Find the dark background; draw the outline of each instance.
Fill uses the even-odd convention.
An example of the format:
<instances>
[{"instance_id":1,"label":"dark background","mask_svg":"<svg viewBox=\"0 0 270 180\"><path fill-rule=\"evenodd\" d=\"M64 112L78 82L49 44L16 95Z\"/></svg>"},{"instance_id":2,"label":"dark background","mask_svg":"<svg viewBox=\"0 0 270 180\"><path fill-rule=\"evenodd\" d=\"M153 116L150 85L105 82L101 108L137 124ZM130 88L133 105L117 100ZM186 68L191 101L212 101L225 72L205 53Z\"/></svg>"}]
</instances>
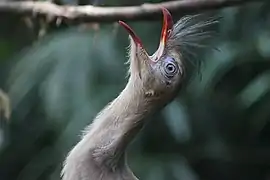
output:
<instances>
[{"instance_id":1,"label":"dark background","mask_svg":"<svg viewBox=\"0 0 270 180\"><path fill-rule=\"evenodd\" d=\"M217 10L210 12L222 17L217 29L220 35L211 42L218 50L207 49L197 52L196 60L202 62L199 73L194 72L194 76L181 92L176 100L169 105L161 112L152 117L150 122L143 130L129 149L129 163L135 173L140 179L155 180L270 180L270 28L270 2L255 3ZM58 180L62 162L70 148L78 141L82 130L108 102L115 98L125 85L127 68L125 64L127 53L128 37L126 32L113 23L100 24L99 26L88 23L71 26L64 23L58 27L53 23L47 23L41 19L33 19L9 13L1 13L0 20L0 87L9 95L12 105L12 115L8 123L1 117L0 142L0 180ZM161 21L128 22L142 39L145 46L149 52L154 52L158 44L161 27ZM155 3L160 1L144 1L140 0L129 2L122 0L105 0L101 1L81 1L80 4L127 5L138 5L145 2ZM72 0L65 0L61 3L77 4ZM174 16L175 22L181 17Z\"/></svg>"}]
</instances>

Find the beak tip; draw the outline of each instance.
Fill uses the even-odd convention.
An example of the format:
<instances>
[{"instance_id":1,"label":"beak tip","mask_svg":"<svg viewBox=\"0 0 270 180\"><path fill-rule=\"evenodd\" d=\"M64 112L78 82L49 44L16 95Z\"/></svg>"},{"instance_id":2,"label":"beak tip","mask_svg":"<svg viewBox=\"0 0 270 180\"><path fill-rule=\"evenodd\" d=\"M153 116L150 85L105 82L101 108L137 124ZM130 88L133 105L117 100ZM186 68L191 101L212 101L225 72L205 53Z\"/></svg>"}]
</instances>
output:
<instances>
[{"instance_id":1,"label":"beak tip","mask_svg":"<svg viewBox=\"0 0 270 180\"><path fill-rule=\"evenodd\" d=\"M124 21L119 20L118 23L119 24L122 26L123 26L127 23L122 22Z\"/></svg>"},{"instance_id":2,"label":"beak tip","mask_svg":"<svg viewBox=\"0 0 270 180\"><path fill-rule=\"evenodd\" d=\"M163 13L169 13L168 9L164 7L161 7Z\"/></svg>"},{"instance_id":3,"label":"beak tip","mask_svg":"<svg viewBox=\"0 0 270 180\"><path fill-rule=\"evenodd\" d=\"M123 28L124 26L124 28L132 38L134 42L135 42L137 46L141 46L142 48L142 41L140 39L135 33L129 25L128 25L124 22L120 20L118 22Z\"/></svg>"}]
</instances>

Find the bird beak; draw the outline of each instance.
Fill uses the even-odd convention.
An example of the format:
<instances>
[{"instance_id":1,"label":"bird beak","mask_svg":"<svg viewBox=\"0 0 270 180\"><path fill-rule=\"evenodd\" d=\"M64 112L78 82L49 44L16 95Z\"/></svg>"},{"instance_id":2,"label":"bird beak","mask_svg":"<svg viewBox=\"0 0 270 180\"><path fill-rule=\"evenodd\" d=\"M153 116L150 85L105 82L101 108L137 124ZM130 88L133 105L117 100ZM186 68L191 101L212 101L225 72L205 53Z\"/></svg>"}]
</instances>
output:
<instances>
[{"instance_id":1,"label":"bird beak","mask_svg":"<svg viewBox=\"0 0 270 180\"><path fill-rule=\"evenodd\" d=\"M135 43L137 47L138 46L142 48L143 48L142 42L141 40L132 29L131 27L124 22L123 21L119 21L119 24L124 27L129 34Z\"/></svg>"},{"instance_id":2,"label":"bird beak","mask_svg":"<svg viewBox=\"0 0 270 180\"><path fill-rule=\"evenodd\" d=\"M151 56L148 57L154 62L157 62L163 54L168 37L171 31L173 25L173 21L172 17L170 13L166 8L162 8L163 16L163 25L161 34L159 47L155 53ZM122 21L119 21L119 24L124 27L131 37L135 43L137 47L139 47L145 51L146 54L146 50L143 47L142 41L141 40L132 29L132 28Z\"/></svg>"},{"instance_id":3,"label":"bird beak","mask_svg":"<svg viewBox=\"0 0 270 180\"><path fill-rule=\"evenodd\" d=\"M158 48L156 52L152 55L150 59L154 62L157 62L160 58L163 55L166 44L172 28L173 26L173 21L172 17L170 13L166 8L162 8L163 16L163 25L160 38L160 43Z\"/></svg>"}]
</instances>

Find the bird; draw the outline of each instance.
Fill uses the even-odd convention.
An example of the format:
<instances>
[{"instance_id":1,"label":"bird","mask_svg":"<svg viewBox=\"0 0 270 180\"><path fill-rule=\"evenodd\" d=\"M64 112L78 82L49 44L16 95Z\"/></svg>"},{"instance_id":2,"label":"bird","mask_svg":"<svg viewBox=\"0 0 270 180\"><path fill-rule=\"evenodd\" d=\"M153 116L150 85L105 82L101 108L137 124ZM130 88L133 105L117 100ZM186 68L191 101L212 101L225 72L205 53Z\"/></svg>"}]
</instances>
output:
<instances>
[{"instance_id":1,"label":"bird","mask_svg":"<svg viewBox=\"0 0 270 180\"><path fill-rule=\"evenodd\" d=\"M78 143L73 147L67 155L64 161L61 176L62 180L139 180L128 165L126 151L127 148L147 122L148 117L155 113L160 111L168 104L175 99L181 88L185 78L186 70L186 58L183 52L190 47L199 47L198 41L207 39L211 33L201 30L210 25L216 23L216 19L212 19L200 22L192 23L195 15L189 15L182 17L179 21L174 24L171 13L165 8L161 7L163 18L163 24L160 38L160 42L156 52L150 55L143 45L142 41L131 27L123 21L119 21L119 24L125 29L128 34L130 42L128 62L129 66L128 73L128 81L125 87L114 100L113 100L100 111L94 119L83 131L82 137Z\"/></svg>"}]
</instances>

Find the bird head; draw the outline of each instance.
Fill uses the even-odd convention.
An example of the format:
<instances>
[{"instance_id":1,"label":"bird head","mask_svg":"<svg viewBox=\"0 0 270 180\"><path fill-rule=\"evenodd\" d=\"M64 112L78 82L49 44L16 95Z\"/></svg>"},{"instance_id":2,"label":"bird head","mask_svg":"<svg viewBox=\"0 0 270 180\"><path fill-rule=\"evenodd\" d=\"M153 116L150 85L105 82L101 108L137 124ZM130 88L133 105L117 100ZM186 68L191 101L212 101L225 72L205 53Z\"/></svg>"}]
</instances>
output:
<instances>
[{"instance_id":1,"label":"bird head","mask_svg":"<svg viewBox=\"0 0 270 180\"><path fill-rule=\"evenodd\" d=\"M147 95L154 96L158 96L166 94L168 95L178 91L183 81L185 73L185 63L182 55L185 45L197 44L191 42L194 41L199 40L204 38L206 34L201 33L203 27L212 23L215 21L196 24L188 23L193 18L187 17L174 24L170 12L165 8L161 8L163 15L163 25L162 27L159 45L156 51L150 56L145 49L141 40L132 29L129 25L122 21L118 22L128 32L130 40L130 50L129 59L130 67L129 71L130 75L130 81L135 82L135 88L141 88ZM189 44L188 43L190 39L191 43Z\"/></svg>"},{"instance_id":2,"label":"bird head","mask_svg":"<svg viewBox=\"0 0 270 180\"><path fill-rule=\"evenodd\" d=\"M141 40L132 29L132 28L122 21L119 21L120 25L121 25L126 29L129 34L130 39L131 43L130 50L130 76L133 81L136 81L137 85L141 84L146 94L152 96L165 93L178 87L182 77L183 73L182 62L181 64L180 54L173 49L168 49L167 45L173 25L172 17L168 10L162 7L163 17L163 25L161 33L159 47L153 55L149 55L143 45Z\"/></svg>"}]
</instances>

